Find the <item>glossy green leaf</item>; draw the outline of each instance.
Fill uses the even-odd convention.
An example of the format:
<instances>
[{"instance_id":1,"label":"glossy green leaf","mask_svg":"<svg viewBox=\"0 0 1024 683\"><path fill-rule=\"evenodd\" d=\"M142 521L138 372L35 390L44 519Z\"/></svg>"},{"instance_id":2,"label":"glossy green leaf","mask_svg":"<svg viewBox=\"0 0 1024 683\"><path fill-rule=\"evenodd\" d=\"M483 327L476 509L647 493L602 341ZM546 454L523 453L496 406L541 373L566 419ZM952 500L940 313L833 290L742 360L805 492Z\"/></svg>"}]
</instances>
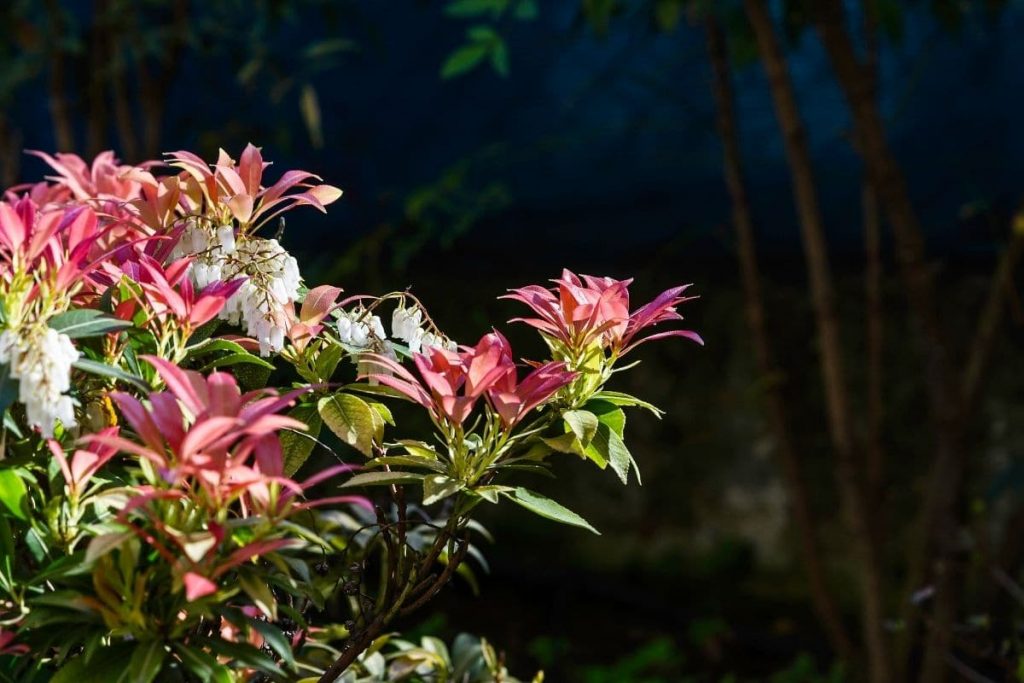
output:
<instances>
[{"instance_id":1,"label":"glossy green leaf","mask_svg":"<svg viewBox=\"0 0 1024 683\"><path fill-rule=\"evenodd\" d=\"M383 419L366 401L351 394L339 393L321 399L318 403L318 411L324 422L342 441L352 446L365 455L372 456L374 442L379 443L382 437Z\"/></svg>"},{"instance_id":2,"label":"glossy green leaf","mask_svg":"<svg viewBox=\"0 0 1024 683\"><path fill-rule=\"evenodd\" d=\"M600 423L608 426L621 437L623 436L626 423L626 417L625 413L621 408L610 402L602 400L591 400L584 407L595 415Z\"/></svg>"},{"instance_id":3,"label":"glossy green leaf","mask_svg":"<svg viewBox=\"0 0 1024 683\"><path fill-rule=\"evenodd\" d=\"M438 474L426 476L422 481L423 489L423 505L429 505L443 499L456 493L465 486L462 482L452 479L445 475Z\"/></svg>"},{"instance_id":4,"label":"glossy green leaf","mask_svg":"<svg viewBox=\"0 0 1024 683\"><path fill-rule=\"evenodd\" d=\"M82 357L73 362L73 367L87 373L112 379L116 381L129 384L144 392L148 392L153 389L144 379L113 366L97 361Z\"/></svg>"},{"instance_id":5,"label":"glossy green leaf","mask_svg":"<svg viewBox=\"0 0 1024 683\"><path fill-rule=\"evenodd\" d=\"M27 488L21 476L14 469L1 469L0 474L0 502L12 515L21 520L27 520L25 508L26 508Z\"/></svg>"},{"instance_id":6,"label":"glossy green leaf","mask_svg":"<svg viewBox=\"0 0 1024 683\"><path fill-rule=\"evenodd\" d=\"M633 463L632 457L621 438L615 431L606 424L601 423L593 440L586 450L587 455L603 468L606 464L610 464L623 483L627 483L630 468Z\"/></svg>"},{"instance_id":7,"label":"glossy green leaf","mask_svg":"<svg viewBox=\"0 0 1024 683\"><path fill-rule=\"evenodd\" d=\"M56 315L49 320L49 327L73 339L100 336L106 334L123 330L133 326L130 322L115 318L95 309L76 309L63 312Z\"/></svg>"},{"instance_id":8,"label":"glossy green leaf","mask_svg":"<svg viewBox=\"0 0 1024 683\"><path fill-rule=\"evenodd\" d=\"M362 486L372 486L398 484L406 484L419 482L425 475L403 472L363 472L353 476L344 483L341 487L348 488Z\"/></svg>"},{"instance_id":9,"label":"glossy green leaf","mask_svg":"<svg viewBox=\"0 0 1024 683\"><path fill-rule=\"evenodd\" d=\"M273 370L275 366L266 360L256 355L244 351L239 353L232 353L218 358L208 363L200 369L200 372L205 373L217 368L229 367L244 364L254 365Z\"/></svg>"},{"instance_id":10,"label":"glossy green leaf","mask_svg":"<svg viewBox=\"0 0 1024 683\"><path fill-rule=\"evenodd\" d=\"M596 534L601 534L583 518L560 504L546 497L519 486L512 493L504 493L505 497L540 516L557 522L586 529Z\"/></svg>"},{"instance_id":11,"label":"glossy green leaf","mask_svg":"<svg viewBox=\"0 0 1024 683\"><path fill-rule=\"evenodd\" d=\"M288 429L283 430L279 434L283 456L284 474L288 478L294 476L308 459L317 443L322 427L323 421L319 414L317 406L312 404L302 404L292 409L287 415L307 425L308 429L304 431Z\"/></svg>"},{"instance_id":12,"label":"glossy green leaf","mask_svg":"<svg viewBox=\"0 0 1024 683\"><path fill-rule=\"evenodd\" d=\"M585 448L593 438L597 430L599 423L597 416L586 410L573 410L564 412L562 417L568 429L566 430L572 432L580 443L581 447Z\"/></svg>"},{"instance_id":13,"label":"glossy green leaf","mask_svg":"<svg viewBox=\"0 0 1024 683\"><path fill-rule=\"evenodd\" d=\"M601 391L594 395L594 399L608 402L618 406L631 407L640 407L648 410L660 418L664 412L652 404L630 395L622 392L610 391Z\"/></svg>"},{"instance_id":14,"label":"glossy green leaf","mask_svg":"<svg viewBox=\"0 0 1024 683\"><path fill-rule=\"evenodd\" d=\"M231 354L246 353L246 349L240 343L225 339L206 339L198 343L188 347L186 357L189 359L195 358L217 352L223 352Z\"/></svg>"}]
</instances>

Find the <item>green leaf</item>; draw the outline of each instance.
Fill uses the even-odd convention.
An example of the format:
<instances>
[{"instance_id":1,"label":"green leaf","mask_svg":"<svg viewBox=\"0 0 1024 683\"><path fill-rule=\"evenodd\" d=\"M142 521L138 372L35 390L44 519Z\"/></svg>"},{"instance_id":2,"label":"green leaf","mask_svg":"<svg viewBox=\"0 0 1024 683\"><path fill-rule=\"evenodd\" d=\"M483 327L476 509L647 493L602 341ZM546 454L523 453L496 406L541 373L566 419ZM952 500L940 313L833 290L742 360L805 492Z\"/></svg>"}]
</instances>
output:
<instances>
[{"instance_id":1,"label":"green leaf","mask_svg":"<svg viewBox=\"0 0 1024 683\"><path fill-rule=\"evenodd\" d=\"M324 147L324 136L322 122L322 113L317 92L312 83L307 83L302 86L299 104L301 113L311 144L316 150Z\"/></svg>"},{"instance_id":2,"label":"green leaf","mask_svg":"<svg viewBox=\"0 0 1024 683\"><path fill-rule=\"evenodd\" d=\"M479 43L484 43L491 45L501 41L501 37L491 26L483 25L474 26L467 30L467 36L471 41Z\"/></svg>"},{"instance_id":3,"label":"green leaf","mask_svg":"<svg viewBox=\"0 0 1024 683\"><path fill-rule=\"evenodd\" d=\"M252 600L255 606L266 616L272 620L276 620L277 616L277 603L269 586L264 580L247 572L240 572L238 576L239 585Z\"/></svg>"},{"instance_id":4,"label":"green leaf","mask_svg":"<svg viewBox=\"0 0 1024 683\"><path fill-rule=\"evenodd\" d=\"M454 0L446 5L444 9L445 14L453 17L462 18L472 18L481 16L490 13L496 18L504 11L508 4L508 0Z\"/></svg>"},{"instance_id":5,"label":"green leaf","mask_svg":"<svg viewBox=\"0 0 1024 683\"><path fill-rule=\"evenodd\" d=\"M655 23L659 30L665 32L671 32L675 30L682 18L683 8L681 0L657 0L653 8Z\"/></svg>"},{"instance_id":6,"label":"green leaf","mask_svg":"<svg viewBox=\"0 0 1024 683\"><path fill-rule=\"evenodd\" d=\"M152 683L160 673L167 655L166 649L161 641L143 641L135 648L130 659L129 666L120 679L120 683Z\"/></svg>"},{"instance_id":7,"label":"green leaf","mask_svg":"<svg viewBox=\"0 0 1024 683\"><path fill-rule=\"evenodd\" d=\"M364 472L355 475L342 484L342 488L348 488L360 486L371 486L415 483L423 479L425 475L403 472Z\"/></svg>"},{"instance_id":8,"label":"green leaf","mask_svg":"<svg viewBox=\"0 0 1024 683\"><path fill-rule=\"evenodd\" d=\"M491 47L491 63L496 72L503 77L507 77L510 71L509 60L509 55L507 47L504 41L499 38L497 42Z\"/></svg>"},{"instance_id":9,"label":"green leaf","mask_svg":"<svg viewBox=\"0 0 1024 683\"><path fill-rule=\"evenodd\" d=\"M596 534L601 534L583 518L560 504L546 497L519 486L512 493L504 493L505 497L540 516L561 523L586 529Z\"/></svg>"},{"instance_id":10,"label":"green leaf","mask_svg":"<svg viewBox=\"0 0 1024 683\"><path fill-rule=\"evenodd\" d=\"M302 431L287 429L280 432L279 436L283 455L284 475L289 478L296 474L310 456L316 444L323 425L323 421L319 414L317 406L312 404L304 404L294 407L287 415L307 425L308 430Z\"/></svg>"},{"instance_id":11,"label":"green leaf","mask_svg":"<svg viewBox=\"0 0 1024 683\"><path fill-rule=\"evenodd\" d=\"M12 515L23 521L27 521L26 510L27 489L21 476L13 469L2 469L0 473L0 501Z\"/></svg>"},{"instance_id":12,"label":"green leaf","mask_svg":"<svg viewBox=\"0 0 1024 683\"><path fill-rule=\"evenodd\" d=\"M423 488L423 505L429 505L445 498L461 490L465 485L461 482L441 474L427 476L422 480Z\"/></svg>"},{"instance_id":13,"label":"green leaf","mask_svg":"<svg viewBox=\"0 0 1024 683\"><path fill-rule=\"evenodd\" d=\"M441 68L440 76L444 81L464 74L476 67L490 54L490 48L488 44L475 42L460 47L451 53Z\"/></svg>"},{"instance_id":14,"label":"green leaf","mask_svg":"<svg viewBox=\"0 0 1024 683\"><path fill-rule=\"evenodd\" d=\"M566 411L562 416L568 433L572 433L576 438L580 450L574 452L582 453L582 450L588 446L596 433L599 423L597 416L589 411L585 410Z\"/></svg>"},{"instance_id":15,"label":"green leaf","mask_svg":"<svg viewBox=\"0 0 1024 683\"><path fill-rule=\"evenodd\" d=\"M374 401L370 401L369 404L380 416L385 423L393 427L396 425L393 415L388 406L382 403Z\"/></svg>"},{"instance_id":16,"label":"green leaf","mask_svg":"<svg viewBox=\"0 0 1024 683\"><path fill-rule=\"evenodd\" d=\"M117 682L126 671L126 667L130 666L131 657L136 645L135 643L118 643L96 650L91 657L80 656L70 660L55 674L50 683L106 683Z\"/></svg>"},{"instance_id":17,"label":"green leaf","mask_svg":"<svg viewBox=\"0 0 1024 683\"><path fill-rule=\"evenodd\" d=\"M187 349L186 358L191 359L199 357L220 351L233 354L246 353L246 349L241 345L236 342L225 339L206 339L198 343L190 346Z\"/></svg>"},{"instance_id":18,"label":"green leaf","mask_svg":"<svg viewBox=\"0 0 1024 683\"><path fill-rule=\"evenodd\" d=\"M239 664L255 668L263 672L280 676L284 673L270 657L249 644L228 642L220 639L204 638L197 638L196 641L205 645L215 654L230 657L235 665Z\"/></svg>"},{"instance_id":19,"label":"green leaf","mask_svg":"<svg viewBox=\"0 0 1024 683\"><path fill-rule=\"evenodd\" d=\"M206 373L215 368L228 367L243 364L257 365L272 370L276 368L273 364L253 354L244 351L240 353L234 353L220 357L208 363L200 369L200 372Z\"/></svg>"},{"instance_id":20,"label":"green leaf","mask_svg":"<svg viewBox=\"0 0 1024 683\"><path fill-rule=\"evenodd\" d=\"M595 414L601 424L605 424L618 434L620 437L624 436L624 432L626 421L626 417L624 411L613 403L599 399L590 401L583 407Z\"/></svg>"},{"instance_id":21,"label":"green leaf","mask_svg":"<svg viewBox=\"0 0 1024 683\"><path fill-rule=\"evenodd\" d=\"M295 661L289 640L285 636L280 629L266 622L256 619L248 619L249 625L262 635L265 641L275 653L291 667L295 667Z\"/></svg>"},{"instance_id":22,"label":"green leaf","mask_svg":"<svg viewBox=\"0 0 1024 683\"><path fill-rule=\"evenodd\" d=\"M515 5L514 16L517 20L526 21L536 19L539 13L536 0L518 0Z\"/></svg>"},{"instance_id":23,"label":"green leaf","mask_svg":"<svg viewBox=\"0 0 1024 683\"><path fill-rule=\"evenodd\" d=\"M148 392L153 389L145 380L116 367L97 361L86 358L80 358L73 363L73 367L87 373L112 379L129 384L144 392Z\"/></svg>"},{"instance_id":24,"label":"green leaf","mask_svg":"<svg viewBox=\"0 0 1024 683\"><path fill-rule=\"evenodd\" d=\"M196 675L199 680L212 683L231 683L235 680L228 668L218 663L215 658L204 652L188 645L178 644L175 649L185 667L191 672Z\"/></svg>"},{"instance_id":25,"label":"green leaf","mask_svg":"<svg viewBox=\"0 0 1024 683\"><path fill-rule=\"evenodd\" d=\"M418 467L430 469L440 473L442 473L446 471L443 465L436 461L421 457L398 455L396 456L382 456L371 460L367 462L366 467L400 466L409 467Z\"/></svg>"},{"instance_id":26,"label":"green leaf","mask_svg":"<svg viewBox=\"0 0 1024 683\"><path fill-rule=\"evenodd\" d=\"M660 418L664 412L652 404L625 393L605 390L594 395L593 399L604 401L617 406L632 407L640 407L648 410Z\"/></svg>"},{"instance_id":27,"label":"green leaf","mask_svg":"<svg viewBox=\"0 0 1024 683\"><path fill-rule=\"evenodd\" d=\"M351 394L338 393L321 399L318 403L318 411L324 422L342 441L352 446L368 457L373 455L373 444L382 441L383 419L367 402Z\"/></svg>"},{"instance_id":28,"label":"green leaf","mask_svg":"<svg viewBox=\"0 0 1024 683\"><path fill-rule=\"evenodd\" d=\"M628 482L628 476L631 464L634 464L632 457L621 437L611 428L607 424L601 423L593 440L586 450L587 455L593 459L604 469L604 463L610 463L612 467L624 485ZM637 475L639 481L639 471Z\"/></svg>"},{"instance_id":29,"label":"green leaf","mask_svg":"<svg viewBox=\"0 0 1024 683\"><path fill-rule=\"evenodd\" d=\"M546 437L541 439L542 444L550 450L546 451L535 446L531 450L530 456L539 458L545 456L552 450L562 453L573 454L584 456L585 452L575 434L570 431L556 437Z\"/></svg>"},{"instance_id":30,"label":"green leaf","mask_svg":"<svg viewBox=\"0 0 1024 683\"><path fill-rule=\"evenodd\" d=\"M249 391L266 387L272 370L262 365L247 363L244 363L234 366L232 373L242 389L245 391Z\"/></svg>"},{"instance_id":31,"label":"green leaf","mask_svg":"<svg viewBox=\"0 0 1024 683\"><path fill-rule=\"evenodd\" d=\"M132 327L130 322L115 318L95 309L76 309L60 313L50 319L49 326L53 329L64 334L73 339L100 336L105 334L122 330Z\"/></svg>"},{"instance_id":32,"label":"green leaf","mask_svg":"<svg viewBox=\"0 0 1024 683\"><path fill-rule=\"evenodd\" d=\"M344 349L339 344L331 343L319 352L314 364L315 370L320 379L327 381L332 377L344 353Z\"/></svg>"}]
</instances>

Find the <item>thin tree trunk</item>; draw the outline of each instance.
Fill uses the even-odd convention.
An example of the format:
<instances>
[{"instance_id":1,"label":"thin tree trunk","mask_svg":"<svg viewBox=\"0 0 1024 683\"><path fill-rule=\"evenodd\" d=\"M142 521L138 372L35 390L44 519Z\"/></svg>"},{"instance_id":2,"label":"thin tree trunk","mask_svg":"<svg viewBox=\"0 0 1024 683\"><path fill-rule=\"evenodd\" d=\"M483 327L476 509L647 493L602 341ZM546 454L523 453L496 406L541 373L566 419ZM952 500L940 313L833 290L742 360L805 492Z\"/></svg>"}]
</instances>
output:
<instances>
[{"instance_id":1,"label":"thin tree trunk","mask_svg":"<svg viewBox=\"0 0 1024 683\"><path fill-rule=\"evenodd\" d=\"M717 107L716 121L723 147L723 157L726 183L731 197L748 322L760 373L765 379L781 376L770 342L766 324L753 223L744 177L729 60L723 31L713 16L706 19L707 42L714 74L713 89ZM776 441L777 451L790 498L791 510L800 544L801 557L808 579L812 603L833 649L840 658L848 662L853 661L853 646L841 619L840 611L828 587L821 561L821 554L802 465L794 447L784 399L777 384L770 383L765 396L769 424Z\"/></svg>"},{"instance_id":2,"label":"thin tree trunk","mask_svg":"<svg viewBox=\"0 0 1024 683\"><path fill-rule=\"evenodd\" d=\"M855 543L864 612L863 626L870 678L875 683L886 683L890 678L886 639L884 632L883 585L877 548L871 533L872 526L857 473L859 465L853 442L846 380L843 365L841 338L835 307L832 279L808 145L784 54L778 40L769 10L764 0L745 0L745 4L767 75L793 180L794 194L803 240L820 342L820 357L830 432L837 459L837 480Z\"/></svg>"},{"instance_id":3,"label":"thin tree trunk","mask_svg":"<svg viewBox=\"0 0 1024 683\"><path fill-rule=\"evenodd\" d=\"M885 456L882 433L884 417L884 376L883 363L884 339L883 268L881 254L881 225L877 195L870 181L865 179L862 189L862 199L866 263L865 278L867 369L867 397L866 406L867 436L867 484L866 489L868 502L875 508L876 530L882 526L882 504L885 498L884 485L884 464Z\"/></svg>"},{"instance_id":4,"label":"thin tree trunk","mask_svg":"<svg viewBox=\"0 0 1024 683\"><path fill-rule=\"evenodd\" d=\"M959 571L956 555L957 507L966 465L962 442L964 417L960 388L955 380L945 336L940 325L932 279L924 255L924 241L902 172L887 143L881 118L873 95L870 79L859 63L851 40L845 29L844 8L841 0L822 0L815 4L818 31L853 115L858 145L893 231L897 255L911 307L920 328L924 347L926 387L936 432L936 450L922 512L918 546L912 549L909 564L910 589L915 589L924 583L928 561L933 548L938 549L937 560L933 565L935 604L920 680L931 682L945 680L947 654L957 599L955 588ZM916 629L916 609L907 613L908 634L912 638Z\"/></svg>"},{"instance_id":5,"label":"thin tree trunk","mask_svg":"<svg viewBox=\"0 0 1024 683\"><path fill-rule=\"evenodd\" d=\"M125 81L126 77L123 54L124 47L120 38L115 38L111 48L111 77L110 82L114 111L115 122L120 144L120 157L130 163L139 163L142 159L139 154L137 137L135 131L134 119Z\"/></svg>"},{"instance_id":6,"label":"thin tree trunk","mask_svg":"<svg viewBox=\"0 0 1024 683\"><path fill-rule=\"evenodd\" d=\"M985 305L974 328L975 332L967 357L963 380L963 399L965 406L974 406L978 401L979 393L1002 322L1007 304L1007 296L1014 286L1012 275L1024 251L1024 234L1017 226L1024 223L1024 214L1018 214L1015 218L1009 243L1000 258L991 282Z\"/></svg>"},{"instance_id":7,"label":"thin tree trunk","mask_svg":"<svg viewBox=\"0 0 1024 683\"><path fill-rule=\"evenodd\" d=\"M16 183L20 169L20 165L22 138L20 130L12 126L4 113L0 111L0 193Z\"/></svg>"},{"instance_id":8,"label":"thin tree trunk","mask_svg":"<svg viewBox=\"0 0 1024 683\"><path fill-rule=\"evenodd\" d=\"M109 24L104 0L93 0L93 25L89 33L89 42L87 46L89 61L87 99L89 111L86 134L86 147L89 155L94 156L107 147L107 104L104 85L110 74L108 70L109 61Z\"/></svg>"},{"instance_id":9,"label":"thin tree trunk","mask_svg":"<svg viewBox=\"0 0 1024 683\"><path fill-rule=\"evenodd\" d=\"M65 56L60 46L64 36L64 23L61 8L57 0L47 0L46 5L49 23L49 66L49 102L57 151L68 152L75 152L74 131L67 95Z\"/></svg>"},{"instance_id":10,"label":"thin tree trunk","mask_svg":"<svg viewBox=\"0 0 1024 683\"><path fill-rule=\"evenodd\" d=\"M877 193L865 169L862 190L862 205L866 262L865 281L867 368L866 416L867 426L866 499L874 510L875 536L882 544L882 534L885 527L884 504L885 500L884 473L885 453L883 436L884 406L884 333L883 266L881 251L881 219ZM866 67L876 98L878 86L878 52L877 19L873 0L861 0L866 48Z\"/></svg>"}]
</instances>

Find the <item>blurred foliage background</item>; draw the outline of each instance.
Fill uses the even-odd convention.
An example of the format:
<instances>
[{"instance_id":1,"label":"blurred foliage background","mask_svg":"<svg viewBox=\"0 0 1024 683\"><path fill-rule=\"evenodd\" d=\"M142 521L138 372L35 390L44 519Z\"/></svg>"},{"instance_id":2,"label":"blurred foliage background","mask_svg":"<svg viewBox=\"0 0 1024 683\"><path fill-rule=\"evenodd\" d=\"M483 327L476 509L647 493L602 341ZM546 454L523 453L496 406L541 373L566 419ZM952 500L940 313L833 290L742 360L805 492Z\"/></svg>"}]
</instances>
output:
<instances>
[{"instance_id":1,"label":"blurred foliage background","mask_svg":"<svg viewBox=\"0 0 1024 683\"><path fill-rule=\"evenodd\" d=\"M110 147L131 163L184 147L207 156L254 142L282 168L308 168L347 192L330 214L295 217L283 236L310 282L375 293L411 286L455 339L472 339L514 311L494 298L508 288L555 277L560 269L635 278L637 302L676 282L694 282L702 298L687 310L708 346L652 345L626 386L668 411L665 420L637 414L630 432L645 484L622 489L612 477L577 468L559 481L559 498L603 530L598 539L505 510L488 521L498 543L487 550L492 572L452 588L411 631L480 633L504 650L513 671L545 669L553 681L904 680L1014 680L1019 673L1024 467L1019 251L1024 95L1024 2L1003 0L734 1L730 0L206 0L8 0L0 6L0 185L9 186L43 171L23 148L94 153ZM533 336L512 328L512 343L535 352ZM885 147L870 135L876 113Z\"/></svg>"}]
</instances>

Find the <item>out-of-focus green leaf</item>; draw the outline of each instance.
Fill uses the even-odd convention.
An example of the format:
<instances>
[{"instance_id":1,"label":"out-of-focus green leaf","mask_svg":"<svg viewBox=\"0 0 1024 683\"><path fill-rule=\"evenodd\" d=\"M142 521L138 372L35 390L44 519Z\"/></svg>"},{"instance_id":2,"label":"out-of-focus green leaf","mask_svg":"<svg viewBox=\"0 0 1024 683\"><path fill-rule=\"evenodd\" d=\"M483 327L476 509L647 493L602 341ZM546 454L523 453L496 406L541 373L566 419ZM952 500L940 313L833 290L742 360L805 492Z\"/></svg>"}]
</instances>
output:
<instances>
[{"instance_id":1,"label":"out-of-focus green leaf","mask_svg":"<svg viewBox=\"0 0 1024 683\"><path fill-rule=\"evenodd\" d=\"M659 30L665 32L673 32L677 27L682 17L684 8L682 0L657 0L654 5L653 10L654 21Z\"/></svg>"},{"instance_id":2,"label":"out-of-focus green leaf","mask_svg":"<svg viewBox=\"0 0 1024 683\"><path fill-rule=\"evenodd\" d=\"M307 83L302 87L299 104L302 117L309 136L311 145L316 149L321 149L324 145L324 139L322 123L322 115L317 93L312 84Z\"/></svg>"},{"instance_id":3,"label":"out-of-focus green leaf","mask_svg":"<svg viewBox=\"0 0 1024 683\"><path fill-rule=\"evenodd\" d=\"M464 74L471 70L479 64L488 56L490 49L488 45L483 43L470 43L459 48L450 54L441 68L440 75L442 79L450 79Z\"/></svg>"},{"instance_id":4,"label":"out-of-focus green leaf","mask_svg":"<svg viewBox=\"0 0 1024 683\"><path fill-rule=\"evenodd\" d=\"M489 13L495 18L498 18L505 10L508 6L509 0L453 0L445 6L444 11L449 16L460 18L477 18Z\"/></svg>"},{"instance_id":5,"label":"out-of-focus green leaf","mask_svg":"<svg viewBox=\"0 0 1024 683\"><path fill-rule=\"evenodd\" d=\"M141 641L132 653L127 670L120 680L124 683L152 683L160 673L167 655L165 647L161 641Z\"/></svg>"}]
</instances>

